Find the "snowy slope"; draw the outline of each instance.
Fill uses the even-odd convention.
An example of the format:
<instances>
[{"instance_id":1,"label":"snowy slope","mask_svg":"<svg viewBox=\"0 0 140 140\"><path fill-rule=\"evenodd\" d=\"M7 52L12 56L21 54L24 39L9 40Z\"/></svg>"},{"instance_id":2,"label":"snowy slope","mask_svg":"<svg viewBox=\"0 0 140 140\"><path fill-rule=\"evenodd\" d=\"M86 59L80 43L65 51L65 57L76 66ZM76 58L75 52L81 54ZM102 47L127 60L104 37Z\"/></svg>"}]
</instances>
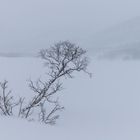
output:
<instances>
[{"instance_id":1,"label":"snowy slope","mask_svg":"<svg viewBox=\"0 0 140 140\"><path fill-rule=\"evenodd\" d=\"M132 59L135 58L139 59L140 57L140 37L139 39L140 33L140 17L136 17L136 18L131 19L117 25L109 28L103 31L96 33L98 34L93 35L92 46L93 44L93 52L95 51L99 53L100 55L100 56L108 58L125 58L127 57ZM136 57L135 55L136 53Z\"/></svg>"},{"instance_id":2,"label":"snowy slope","mask_svg":"<svg viewBox=\"0 0 140 140\"><path fill-rule=\"evenodd\" d=\"M139 42L140 30L140 17L136 17L136 18L131 19L114 26L113 26L109 28L99 32L94 35L93 38L94 47L116 47L122 45L129 44L137 42Z\"/></svg>"},{"instance_id":3,"label":"snowy slope","mask_svg":"<svg viewBox=\"0 0 140 140\"><path fill-rule=\"evenodd\" d=\"M140 138L139 132L140 120L140 89L139 85L140 81L140 77L139 73L140 69L140 61L103 61L93 60L90 66L90 70L93 74L93 78L89 79L86 75L81 74L77 74L77 78L70 80L65 82L64 86L65 88L60 95L60 102L64 105L66 109L61 113L61 117L56 126L47 126L40 124L37 122L28 122L25 120L21 120L14 118L8 118L0 117L0 132L2 132L0 138L4 140L29 140L33 139L36 140L40 139L63 140L127 140L133 140L131 139L139 140ZM0 58L1 67L0 72L0 80L6 79L9 80L9 88L13 90L13 94L16 94L17 96L22 95L28 97L30 93L30 91L27 87L26 79L31 78L35 79L42 74L43 74L45 69L41 70L43 69L42 63L39 59L31 58Z\"/></svg>"}]
</instances>

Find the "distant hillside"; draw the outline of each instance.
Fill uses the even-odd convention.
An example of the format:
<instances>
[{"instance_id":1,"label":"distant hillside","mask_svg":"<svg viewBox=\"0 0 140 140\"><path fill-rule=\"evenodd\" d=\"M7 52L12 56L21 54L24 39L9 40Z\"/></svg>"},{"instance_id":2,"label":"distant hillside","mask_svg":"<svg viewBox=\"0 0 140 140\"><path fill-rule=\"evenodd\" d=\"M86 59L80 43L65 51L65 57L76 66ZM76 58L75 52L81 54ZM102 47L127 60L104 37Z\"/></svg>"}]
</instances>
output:
<instances>
[{"instance_id":1,"label":"distant hillside","mask_svg":"<svg viewBox=\"0 0 140 140\"><path fill-rule=\"evenodd\" d=\"M93 45L97 48L101 48L97 51L105 57L111 58L120 57L126 57L128 56L130 58L140 58L140 17L138 17L133 19L132 19L122 23L118 25L106 30L99 33L94 36L93 43Z\"/></svg>"},{"instance_id":2,"label":"distant hillside","mask_svg":"<svg viewBox=\"0 0 140 140\"><path fill-rule=\"evenodd\" d=\"M124 46L119 47L115 48L109 48L104 51L102 51L99 55L98 53L98 58L114 59L118 58L125 59L140 59L140 42L136 43L135 43Z\"/></svg>"},{"instance_id":3,"label":"distant hillside","mask_svg":"<svg viewBox=\"0 0 140 140\"><path fill-rule=\"evenodd\" d=\"M27 53L6 53L0 52L0 57L35 57L35 54Z\"/></svg>"}]
</instances>

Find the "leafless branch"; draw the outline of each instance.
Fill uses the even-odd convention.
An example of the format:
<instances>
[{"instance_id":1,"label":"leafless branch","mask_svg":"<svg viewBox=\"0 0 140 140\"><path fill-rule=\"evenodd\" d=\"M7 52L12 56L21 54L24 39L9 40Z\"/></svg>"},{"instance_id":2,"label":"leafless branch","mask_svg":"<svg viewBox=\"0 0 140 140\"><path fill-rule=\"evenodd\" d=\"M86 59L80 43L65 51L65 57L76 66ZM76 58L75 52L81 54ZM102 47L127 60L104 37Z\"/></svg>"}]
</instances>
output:
<instances>
[{"instance_id":1,"label":"leafless branch","mask_svg":"<svg viewBox=\"0 0 140 140\"><path fill-rule=\"evenodd\" d=\"M80 72L82 71L90 75L90 74L87 70L88 62L89 64L88 58L85 56L87 52L78 46L68 41L64 41L56 44L48 49L41 50L39 53L40 58L44 60L45 64L45 65L48 69L48 74L46 78L46 80L39 79L35 82L31 80L29 82L29 86L32 91L33 91L34 95L29 102L25 103L25 98L20 98L16 103L15 100L11 95L11 91L7 91L8 84L7 80L0 84L1 91L0 96L0 110L3 115L9 116L13 115L13 109L18 106L18 117L25 118L29 120L34 120L35 112L38 112L39 116L39 120L47 124L55 124L56 121L59 117L60 116L56 113L64 109L59 103L59 101L56 95L63 89L63 83L65 78L73 78L73 73L76 72ZM51 110L47 108L49 104L52 108Z\"/></svg>"}]
</instances>

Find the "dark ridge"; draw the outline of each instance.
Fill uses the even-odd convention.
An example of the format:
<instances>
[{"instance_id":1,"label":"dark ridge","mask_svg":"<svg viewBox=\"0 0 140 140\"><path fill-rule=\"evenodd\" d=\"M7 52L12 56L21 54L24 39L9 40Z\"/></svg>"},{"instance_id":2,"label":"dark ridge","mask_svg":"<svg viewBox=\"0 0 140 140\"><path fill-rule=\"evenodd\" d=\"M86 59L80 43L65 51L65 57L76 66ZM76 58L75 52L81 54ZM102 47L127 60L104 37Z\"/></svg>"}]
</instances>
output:
<instances>
[{"instance_id":1,"label":"dark ridge","mask_svg":"<svg viewBox=\"0 0 140 140\"><path fill-rule=\"evenodd\" d=\"M136 60L134 59L140 60L140 42L136 42L136 43L129 44L115 48L113 48L109 49L109 48L103 51L102 52L99 56L99 58L113 59L117 59L117 58L121 59L130 60L128 59L134 60L132 59Z\"/></svg>"},{"instance_id":2,"label":"dark ridge","mask_svg":"<svg viewBox=\"0 0 140 140\"><path fill-rule=\"evenodd\" d=\"M32 53L6 53L0 52L0 57L14 57L12 58L16 57L20 58L19 57L21 58L22 57L36 57L38 56Z\"/></svg>"}]
</instances>

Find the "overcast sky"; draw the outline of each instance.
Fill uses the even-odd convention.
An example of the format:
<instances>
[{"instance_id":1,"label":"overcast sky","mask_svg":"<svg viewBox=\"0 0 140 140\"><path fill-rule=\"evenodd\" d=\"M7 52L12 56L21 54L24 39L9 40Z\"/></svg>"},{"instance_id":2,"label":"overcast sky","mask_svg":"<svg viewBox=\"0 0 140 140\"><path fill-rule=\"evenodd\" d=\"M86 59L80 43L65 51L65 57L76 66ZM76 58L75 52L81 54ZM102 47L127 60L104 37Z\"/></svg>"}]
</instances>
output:
<instances>
[{"instance_id":1,"label":"overcast sky","mask_svg":"<svg viewBox=\"0 0 140 140\"><path fill-rule=\"evenodd\" d=\"M71 40L77 43L84 43L88 37L92 37L92 36L96 31L104 29L108 27L140 15L140 0L4 0L0 2L0 52L6 51L21 52L31 52L39 50L40 48L44 48L56 41L61 40Z\"/></svg>"}]
</instances>

